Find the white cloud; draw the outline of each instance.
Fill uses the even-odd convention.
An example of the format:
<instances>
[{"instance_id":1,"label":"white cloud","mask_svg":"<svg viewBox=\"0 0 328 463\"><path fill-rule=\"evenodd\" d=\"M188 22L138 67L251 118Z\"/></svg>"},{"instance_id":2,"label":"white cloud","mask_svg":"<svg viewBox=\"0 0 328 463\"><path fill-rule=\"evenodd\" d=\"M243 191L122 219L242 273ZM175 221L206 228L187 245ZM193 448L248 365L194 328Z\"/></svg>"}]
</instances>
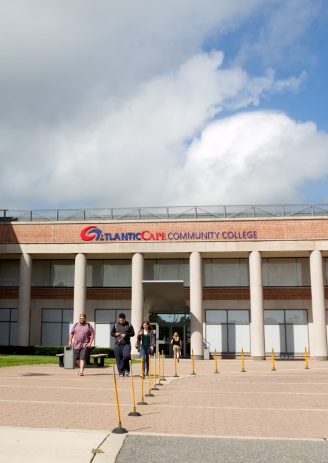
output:
<instances>
[{"instance_id":1,"label":"white cloud","mask_svg":"<svg viewBox=\"0 0 328 463\"><path fill-rule=\"evenodd\" d=\"M30 155L21 162L17 175L11 175L15 168L8 163L6 172L7 186L11 185L11 197L15 199L15 192L27 191L29 183L34 186L27 194L27 199L34 203L40 198L46 203L55 206L63 204L81 204L85 206L160 205L168 201L188 202L221 201L221 196L212 192L224 192L247 171L256 156L268 149L269 157L265 157L265 168L272 169L268 161L272 153L268 146L272 141L269 137L269 133L276 132L277 139L285 141L288 146L288 138L284 140L279 132L278 124L265 125L266 116L262 113L255 119L260 128L258 135L256 125L250 115L247 119L235 117L211 123L213 116L220 111L257 105L261 95L289 86L275 81L273 73L261 77L251 78L239 68L222 69L223 53L213 52L208 54L202 53L193 57L173 72L154 79L143 85L135 95L118 108L109 102L103 105L103 114L96 119L88 131L76 129L68 134L63 130L53 140L53 133L42 133L41 145L46 146L48 141L52 151L49 164L41 169L42 153L32 153L32 149L38 142L29 145ZM222 176L222 166L225 171L226 185L219 189L214 187ZM253 176L253 169L248 174ZM177 192L173 197L170 192ZM247 134L249 128L251 136Z\"/></svg>"},{"instance_id":2,"label":"white cloud","mask_svg":"<svg viewBox=\"0 0 328 463\"><path fill-rule=\"evenodd\" d=\"M328 146L328 134L319 132L313 122L298 123L281 113L257 111L243 113L213 122L202 132L201 137L193 142L188 151L185 166L176 172L171 185L171 201L176 201L180 204L257 204L280 203L304 201L301 189L307 181L318 179L328 174L327 150Z\"/></svg>"}]
</instances>

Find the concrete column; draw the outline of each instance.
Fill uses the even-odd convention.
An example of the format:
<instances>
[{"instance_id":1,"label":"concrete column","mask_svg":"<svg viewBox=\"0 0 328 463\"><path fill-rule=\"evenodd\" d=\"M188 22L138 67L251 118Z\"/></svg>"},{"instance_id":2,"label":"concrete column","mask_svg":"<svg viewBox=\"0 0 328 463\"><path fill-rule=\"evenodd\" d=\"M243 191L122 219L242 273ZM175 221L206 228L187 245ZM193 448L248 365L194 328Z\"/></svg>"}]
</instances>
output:
<instances>
[{"instance_id":1,"label":"concrete column","mask_svg":"<svg viewBox=\"0 0 328 463\"><path fill-rule=\"evenodd\" d=\"M30 330L30 311L31 289L31 282L32 260L31 256L28 254L22 254L20 260L20 279L19 290L18 313L18 346L29 346Z\"/></svg>"},{"instance_id":2,"label":"concrete column","mask_svg":"<svg viewBox=\"0 0 328 463\"><path fill-rule=\"evenodd\" d=\"M325 306L324 284L323 277L323 264L321 251L316 250L311 252L310 259L311 291L312 295L312 308L314 332L315 344L314 352L316 360L328 360L327 351L326 319ZM311 348L311 353L313 352Z\"/></svg>"},{"instance_id":3,"label":"concrete column","mask_svg":"<svg viewBox=\"0 0 328 463\"><path fill-rule=\"evenodd\" d=\"M86 312L86 292L87 270L87 258L85 254L77 254L75 260L74 288L74 323L79 322L79 315Z\"/></svg>"},{"instance_id":4,"label":"concrete column","mask_svg":"<svg viewBox=\"0 0 328 463\"><path fill-rule=\"evenodd\" d=\"M263 293L262 272L262 257L260 252L256 251L251 251L249 258L250 280L250 290L251 312L251 353L253 360L265 360L264 319Z\"/></svg>"},{"instance_id":5,"label":"concrete column","mask_svg":"<svg viewBox=\"0 0 328 463\"><path fill-rule=\"evenodd\" d=\"M203 306L202 283L202 255L198 252L193 252L190 256L190 301L191 323L191 354L194 349L194 356L195 360L203 359L203 350L204 346L203 337Z\"/></svg>"},{"instance_id":6,"label":"concrete column","mask_svg":"<svg viewBox=\"0 0 328 463\"><path fill-rule=\"evenodd\" d=\"M131 321L129 320L133 326L136 333L137 333L143 321L143 312L144 298L142 282L143 278L144 270L144 258L142 254L137 253L132 256L132 290L131 313ZM135 347L136 340L137 340L136 336L131 339L131 345L132 347L131 354L133 358L139 358L140 355Z\"/></svg>"}]
</instances>

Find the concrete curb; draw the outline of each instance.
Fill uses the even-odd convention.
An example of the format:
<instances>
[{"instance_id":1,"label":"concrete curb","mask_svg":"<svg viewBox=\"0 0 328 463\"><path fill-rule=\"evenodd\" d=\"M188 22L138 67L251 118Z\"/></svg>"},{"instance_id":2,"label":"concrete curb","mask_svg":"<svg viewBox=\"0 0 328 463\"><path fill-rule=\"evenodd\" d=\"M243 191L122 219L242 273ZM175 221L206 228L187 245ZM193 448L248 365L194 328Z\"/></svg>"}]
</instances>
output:
<instances>
[{"instance_id":1,"label":"concrete curb","mask_svg":"<svg viewBox=\"0 0 328 463\"><path fill-rule=\"evenodd\" d=\"M127 434L116 434L110 433L100 446L100 450L104 453L99 453L95 454L95 456L91 461L94 463L115 463L117 456L120 451L122 447Z\"/></svg>"}]
</instances>

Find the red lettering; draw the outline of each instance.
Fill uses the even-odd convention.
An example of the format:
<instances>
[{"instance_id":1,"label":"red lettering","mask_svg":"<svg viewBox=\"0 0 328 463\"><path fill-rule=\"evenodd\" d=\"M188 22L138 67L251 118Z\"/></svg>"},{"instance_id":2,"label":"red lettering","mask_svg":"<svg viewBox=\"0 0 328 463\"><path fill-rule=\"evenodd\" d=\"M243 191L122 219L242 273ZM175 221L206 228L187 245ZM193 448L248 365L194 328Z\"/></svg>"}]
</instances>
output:
<instances>
[{"instance_id":1,"label":"red lettering","mask_svg":"<svg viewBox=\"0 0 328 463\"><path fill-rule=\"evenodd\" d=\"M149 240L150 238L145 236L145 234L149 234L151 233L147 230L148 231L143 231L141 232L141 236L142 240Z\"/></svg>"}]
</instances>

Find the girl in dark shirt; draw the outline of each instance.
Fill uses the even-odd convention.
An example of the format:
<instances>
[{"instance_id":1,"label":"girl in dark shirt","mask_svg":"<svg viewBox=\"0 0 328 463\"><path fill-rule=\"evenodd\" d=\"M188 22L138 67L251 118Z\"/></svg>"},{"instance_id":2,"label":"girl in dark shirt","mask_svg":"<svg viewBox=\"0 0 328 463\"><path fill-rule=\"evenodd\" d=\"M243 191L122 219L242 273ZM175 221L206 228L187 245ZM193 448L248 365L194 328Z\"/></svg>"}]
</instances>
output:
<instances>
[{"instance_id":1,"label":"girl in dark shirt","mask_svg":"<svg viewBox=\"0 0 328 463\"><path fill-rule=\"evenodd\" d=\"M140 354L143 359L143 374L144 378L148 377L149 367L149 353L151 356L154 352L156 343L155 335L151 328L151 327L148 321L145 321L140 328L137 337L137 342L140 347Z\"/></svg>"}]
</instances>

